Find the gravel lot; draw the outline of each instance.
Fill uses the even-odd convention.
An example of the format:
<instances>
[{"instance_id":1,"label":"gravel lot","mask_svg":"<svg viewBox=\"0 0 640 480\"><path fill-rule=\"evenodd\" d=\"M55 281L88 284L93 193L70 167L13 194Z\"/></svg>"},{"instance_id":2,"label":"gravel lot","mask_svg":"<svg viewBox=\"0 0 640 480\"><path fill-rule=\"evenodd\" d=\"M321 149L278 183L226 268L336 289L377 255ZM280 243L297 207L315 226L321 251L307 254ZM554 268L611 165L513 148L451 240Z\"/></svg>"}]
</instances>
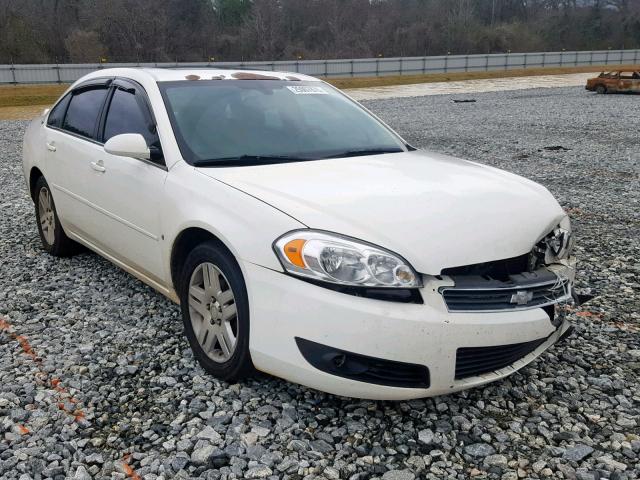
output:
<instances>
[{"instance_id":1,"label":"gravel lot","mask_svg":"<svg viewBox=\"0 0 640 480\"><path fill-rule=\"evenodd\" d=\"M373 402L333 397L263 375L243 384L231 385L212 379L196 365L182 333L178 307L96 255L85 253L71 259L51 259L40 250L32 208L23 184L20 160L21 139L26 122L0 122L0 262L0 436L0 478L33 478L324 478L328 479L497 478L640 479L640 288L639 148L637 126L640 110L640 96L596 96L578 87L372 101L366 104L416 145L471 158L518 173L545 184L572 215L578 239L579 287L599 293L598 298L571 315L578 333L505 381L451 396L408 402ZM476 103L453 103L458 98L475 98Z\"/></svg>"}]
</instances>

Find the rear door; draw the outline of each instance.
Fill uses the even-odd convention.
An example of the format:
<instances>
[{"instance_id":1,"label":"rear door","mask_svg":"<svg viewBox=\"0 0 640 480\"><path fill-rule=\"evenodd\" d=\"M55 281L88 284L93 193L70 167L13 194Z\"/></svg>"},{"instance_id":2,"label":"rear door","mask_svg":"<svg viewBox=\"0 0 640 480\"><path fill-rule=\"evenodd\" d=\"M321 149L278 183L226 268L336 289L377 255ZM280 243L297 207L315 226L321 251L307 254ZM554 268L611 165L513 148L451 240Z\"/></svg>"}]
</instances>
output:
<instances>
[{"instance_id":1,"label":"rear door","mask_svg":"<svg viewBox=\"0 0 640 480\"><path fill-rule=\"evenodd\" d=\"M99 167L98 171L93 171L87 183L89 198L100 213L100 221L92 224L91 235L107 253L114 256L158 283L163 284L164 275L161 248L161 239L160 205L167 173L153 115L146 94L141 86L134 82L118 79L112 85L100 123L98 138L102 145L115 135L127 133L137 133L143 136L152 152L152 160L148 161L108 154L102 147L96 151L95 160Z\"/></svg>"},{"instance_id":2,"label":"rear door","mask_svg":"<svg viewBox=\"0 0 640 480\"><path fill-rule=\"evenodd\" d=\"M609 92L615 92L619 91L619 72L611 72L609 78L606 79L606 84L608 93Z\"/></svg>"},{"instance_id":3,"label":"rear door","mask_svg":"<svg viewBox=\"0 0 640 480\"><path fill-rule=\"evenodd\" d=\"M48 117L46 132L46 152L44 174L51 188L53 197L63 226L68 233L85 235L85 227L96 213L89 199L88 181L93 173L92 166L100 146L96 138L99 119L107 96L109 80L100 80L95 83L82 85L71 92L58 103Z\"/></svg>"}]
</instances>

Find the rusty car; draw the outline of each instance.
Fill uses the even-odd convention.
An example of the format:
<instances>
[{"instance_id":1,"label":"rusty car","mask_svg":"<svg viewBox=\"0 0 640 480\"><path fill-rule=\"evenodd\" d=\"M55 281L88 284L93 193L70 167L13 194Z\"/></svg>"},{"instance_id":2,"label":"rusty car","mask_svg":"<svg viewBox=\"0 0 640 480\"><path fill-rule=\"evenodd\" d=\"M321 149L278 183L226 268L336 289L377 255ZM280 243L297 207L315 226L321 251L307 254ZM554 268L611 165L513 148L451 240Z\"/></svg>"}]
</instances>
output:
<instances>
[{"instance_id":1,"label":"rusty car","mask_svg":"<svg viewBox=\"0 0 640 480\"><path fill-rule=\"evenodd\" d=\"M618 70L620 71L602 72L596 77L588 79L585 89L590 91L594 91L600 94L618 92L627 92L640 93L640 71L636 70Z\"/></svg>"}]
</instances>

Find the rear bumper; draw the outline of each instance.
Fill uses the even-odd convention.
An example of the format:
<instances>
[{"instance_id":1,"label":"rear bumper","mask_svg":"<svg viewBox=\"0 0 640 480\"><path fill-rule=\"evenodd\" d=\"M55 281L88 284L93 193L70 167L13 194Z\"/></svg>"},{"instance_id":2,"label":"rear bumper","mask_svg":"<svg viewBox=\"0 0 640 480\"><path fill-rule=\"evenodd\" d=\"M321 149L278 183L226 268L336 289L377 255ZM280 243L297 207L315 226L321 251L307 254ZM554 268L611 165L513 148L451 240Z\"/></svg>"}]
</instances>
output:
<instances>
[{"instance_id":1,"label":"rear bumper","mask_svg":"<svg viewBox=\"0 0 640 480\"><path fill-rule=\"evenodd\" d=\"M255 368L291 381L334 394L371 399L406 399L445 394L484 384L505 377L530 362L561 338L570 327L566 321L553 325L547 313L542 309L486 313L448 312L437 286L428 284L420 291L425 304L397 303L356 297L326 289L256 265L244 263L251 310L251 328L250 349ZM429 375L428 388L411 388L376 384L330 373L314 366L301 352L296 338L361 356L426 367ZM542 340L532 351L505 367L492 372L456 380L456 364L457 350L463 348L501 346L535 341Z\"/></svg>"}]
</instances>

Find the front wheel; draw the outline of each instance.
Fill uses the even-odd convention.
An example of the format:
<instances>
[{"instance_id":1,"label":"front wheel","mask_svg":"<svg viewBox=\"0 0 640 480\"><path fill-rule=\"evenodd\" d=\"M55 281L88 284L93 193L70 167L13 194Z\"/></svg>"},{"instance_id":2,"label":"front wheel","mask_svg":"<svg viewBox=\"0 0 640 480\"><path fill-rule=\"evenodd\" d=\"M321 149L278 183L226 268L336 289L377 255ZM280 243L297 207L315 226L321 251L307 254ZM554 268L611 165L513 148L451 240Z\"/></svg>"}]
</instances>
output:
<instances>
[{"instance_id":1,"label":"front wheel","mask_svg":"<svg viewBox=\"0 0 640 480\"><path fill-rule=\"evenodd\" d=\"M250 374L253 370L249 349L249 308L246 287L240 268L235 260L225 249L213 242L206 242L196 247L188 256L183 269L179 290L185 333L196 359L207 372L223 380L232 381L241 379Z\"/></svg>"},{"instance_id":2,"label":"front wheel","mask_svg":"<svg viewBox=\"0 0 640 480\"><path fill-rule=\"evenodd\" d=\"M596 88L596 92L599 94L605 94L607 91L606 87L603 85L598 85Z\"/></svg>"}]
</instances>

